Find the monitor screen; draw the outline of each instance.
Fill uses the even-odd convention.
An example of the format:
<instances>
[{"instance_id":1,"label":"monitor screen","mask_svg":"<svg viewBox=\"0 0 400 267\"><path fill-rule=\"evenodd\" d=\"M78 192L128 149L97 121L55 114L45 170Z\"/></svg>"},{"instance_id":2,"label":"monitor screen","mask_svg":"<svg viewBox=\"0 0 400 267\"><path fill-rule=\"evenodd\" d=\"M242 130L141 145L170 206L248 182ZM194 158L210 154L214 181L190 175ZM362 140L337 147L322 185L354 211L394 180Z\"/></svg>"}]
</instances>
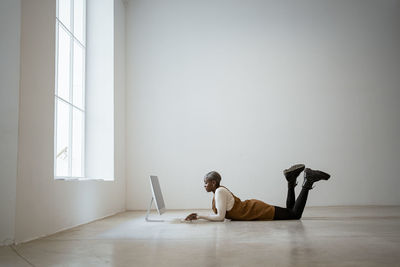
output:
<instances>
[{"instance_id":1,"label":"monitor screen","mask_svg":"<svg viewBox=\"0 0 400 267\"><path fill-rule=\"evenodd\" d=\"M154 198L157 210L160 215L165 212L165 204L163 198L159 181L157 176L150 176L150 181L152 190L153 198Z\"/></svg>"}]
</instances>

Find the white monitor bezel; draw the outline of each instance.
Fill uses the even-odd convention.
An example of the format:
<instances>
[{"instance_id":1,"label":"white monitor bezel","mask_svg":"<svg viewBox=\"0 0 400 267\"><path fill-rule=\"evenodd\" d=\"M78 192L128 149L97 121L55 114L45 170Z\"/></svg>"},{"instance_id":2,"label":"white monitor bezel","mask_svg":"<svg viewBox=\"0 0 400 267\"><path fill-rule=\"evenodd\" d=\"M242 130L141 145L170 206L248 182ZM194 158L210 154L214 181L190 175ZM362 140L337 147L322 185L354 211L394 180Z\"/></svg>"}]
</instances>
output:
<instances>
[{"instance_id":1,"label":"white monitor bezel","mask_svg":"<svg viewBox=\"0 0 400 267\"><path fill-rule=\"evenodd\" d=\"M153 181L153 179L156 179L158 181L158 185L160 185L160 183L158 177L159 176L151 175L150 176L150 181L152 194L158 214L161 215L166 211L165 205L165 201L164 201L161 189L161 185L160 188L160 192L161 196L157 197L155 193ZM164 207L159 208L159 201L160 201L159 197L161 197L163 204L164 202Z\"/></svg>"}]
</instances>

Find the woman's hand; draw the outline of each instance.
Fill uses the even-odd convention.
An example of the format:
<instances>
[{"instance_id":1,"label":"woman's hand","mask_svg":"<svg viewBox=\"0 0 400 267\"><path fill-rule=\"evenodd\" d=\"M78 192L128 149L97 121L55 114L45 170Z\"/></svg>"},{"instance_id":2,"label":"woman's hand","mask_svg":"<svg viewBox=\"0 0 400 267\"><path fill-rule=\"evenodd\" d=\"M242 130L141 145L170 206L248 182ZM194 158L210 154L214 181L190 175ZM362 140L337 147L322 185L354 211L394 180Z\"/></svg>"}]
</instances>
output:
<instances>
[{"instance_id":1,"label":"woman's hand","mask_svg":"<svg viewBox=\"0 0 400 267\"><path fill-rule=\"evenodd\" d=\"M197 220L198 218L198 217L197 213L191 213L191 214L187 216L185 220L188 221Z\"/></svg>"}]
</instances>

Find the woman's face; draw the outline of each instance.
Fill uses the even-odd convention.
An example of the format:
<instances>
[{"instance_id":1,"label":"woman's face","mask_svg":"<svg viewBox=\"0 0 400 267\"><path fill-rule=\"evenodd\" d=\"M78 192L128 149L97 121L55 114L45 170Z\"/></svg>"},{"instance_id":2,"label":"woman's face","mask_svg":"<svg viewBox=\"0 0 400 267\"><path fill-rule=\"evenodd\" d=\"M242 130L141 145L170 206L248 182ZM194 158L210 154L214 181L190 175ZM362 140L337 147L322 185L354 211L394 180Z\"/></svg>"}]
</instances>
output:
<instances>
[{"instance_id":1,"label":"woman's face","mask_svg":"<svg viewBox=\"0 0 400 267\"><path fill-rule=\"evenodd\" d=\"M207 179L205 177L204 182L204 187L207 192L210 192L215 190L216 188L216 181Z\"/></svg>"}]
</instances>

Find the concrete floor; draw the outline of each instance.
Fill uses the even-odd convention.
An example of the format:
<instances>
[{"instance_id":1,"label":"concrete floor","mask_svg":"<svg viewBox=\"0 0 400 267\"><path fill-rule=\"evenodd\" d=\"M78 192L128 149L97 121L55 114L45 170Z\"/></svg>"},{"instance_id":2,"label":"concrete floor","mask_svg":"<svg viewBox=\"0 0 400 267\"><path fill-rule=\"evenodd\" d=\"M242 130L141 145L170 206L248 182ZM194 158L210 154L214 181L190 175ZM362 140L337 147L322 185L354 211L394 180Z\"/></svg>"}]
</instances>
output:
<instances>
[{"instance_id":1,"label":"concrete floor","mask_svg":"<svg viewBox=\"0 0 400 267\"><path fill-rule=\"evenodd\" d=\"M145 223L144 218L145 212L126 212L40 239L21 244L15 247L0 247L0 266L170 266L341 266L400 266L400 206L366 206L364 207L307 207L301 221L237 222L228 221L217 223L198 221L191 223L180 223L177 219L185 216L190 211L171 211L161 216L168 221L161 223Z\"/></svg>"}]
</instances>

